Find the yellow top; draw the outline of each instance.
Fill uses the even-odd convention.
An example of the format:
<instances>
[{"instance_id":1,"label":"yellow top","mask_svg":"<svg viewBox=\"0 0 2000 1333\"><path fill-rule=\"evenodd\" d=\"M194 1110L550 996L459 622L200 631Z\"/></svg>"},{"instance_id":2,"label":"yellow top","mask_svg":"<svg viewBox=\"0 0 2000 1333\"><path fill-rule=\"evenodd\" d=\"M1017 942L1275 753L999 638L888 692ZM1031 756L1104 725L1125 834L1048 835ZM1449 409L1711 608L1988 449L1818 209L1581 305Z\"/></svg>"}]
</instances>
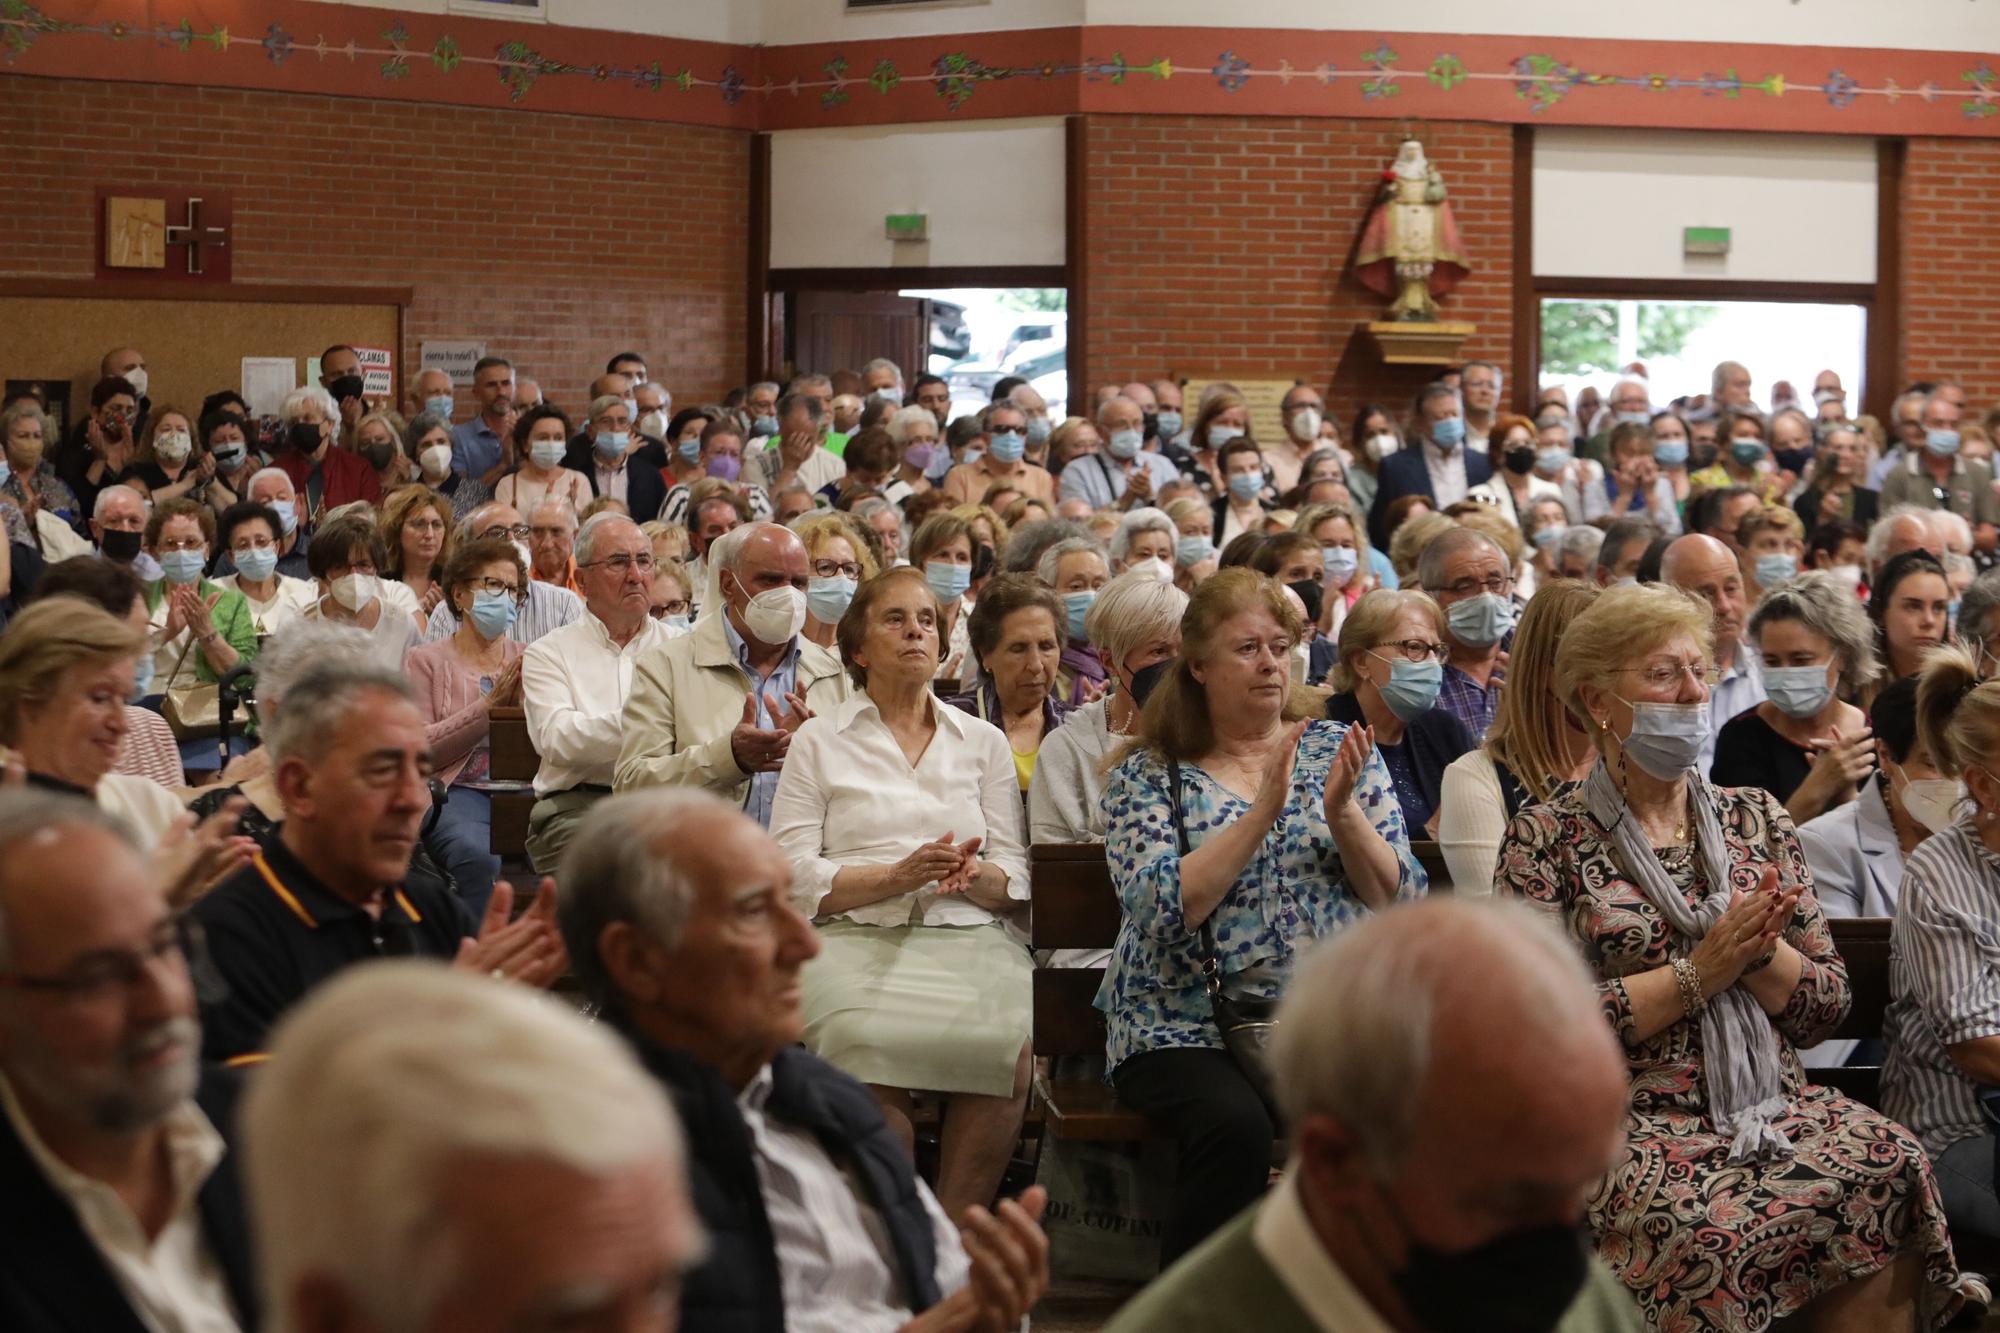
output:
<instances>
[{"instance_id":1,"label":"yellow top","mask_svg":"<svg viewBox=\"0 0 2000 1333\"><path fill-rule=\"evenodd\" d=\"M1033 775L1038 751L1024 753L1013 749L1012 754L1020 789L1024 794L1029 790Z\"/></svg>"}]
</instances>

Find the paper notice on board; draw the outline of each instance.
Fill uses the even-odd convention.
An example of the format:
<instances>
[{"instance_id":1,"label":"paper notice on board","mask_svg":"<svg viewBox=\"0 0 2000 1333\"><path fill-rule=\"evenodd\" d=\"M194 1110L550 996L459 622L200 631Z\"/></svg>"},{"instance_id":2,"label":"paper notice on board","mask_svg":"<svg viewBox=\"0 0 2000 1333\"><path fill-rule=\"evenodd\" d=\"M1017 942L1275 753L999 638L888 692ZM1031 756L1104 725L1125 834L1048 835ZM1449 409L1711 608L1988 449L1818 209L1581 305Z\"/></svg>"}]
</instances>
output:
<instances>
[{"instance_id":1,"label":"paper notice on board","mask_svg":"<svg viewBox=\"0 0 2000 1333\"><path fill-rule=\"evenodd\" d=\"M446 372L455 387L471 387L474 382L474 366L486 353L486 344L482 341L427 341L420 344L420 370L438 369Z\"/></svg>"},{"instance_id":2,"label":"paper notice on board","mask_svg":"<svg viewBox=\"0 0 2000 1333\"><path fill-rule=\"evenodd\" d=\"M365 397L388 399L392 397L394 390L392 353L389 348L357 346L353 349L357 356L361 373L364 381L363 392Z\"/></svg>"},{"instance_id":3,"label":"paper notice on board","mask_svg":"<svg viewBox=\"0 0 2000 1333\"><path fill-rule=\"evenodd\" d=\"M296 359L288 357L244 357L241 363L241 390L253 418L280 416L284 397L298 386Z\"/></svg>"}]
</instances>

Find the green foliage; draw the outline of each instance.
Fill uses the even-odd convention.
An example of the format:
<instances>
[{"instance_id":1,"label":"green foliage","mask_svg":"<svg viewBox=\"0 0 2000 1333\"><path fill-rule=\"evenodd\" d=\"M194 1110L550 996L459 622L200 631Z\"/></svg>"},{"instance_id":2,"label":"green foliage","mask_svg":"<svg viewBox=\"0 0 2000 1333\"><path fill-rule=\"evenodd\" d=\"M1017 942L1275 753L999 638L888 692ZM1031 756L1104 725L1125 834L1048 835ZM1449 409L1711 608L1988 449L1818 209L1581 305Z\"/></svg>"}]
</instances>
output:
<instances>
[{"instance_id":1,"label":"green foliage","mask_svg":"<svg viewBox=\"0 0 2000 1333\"><path fill-rule=\"evenodd\" d=\"M1064 312L1066 308L1066 288L1013 288L1003 290L998 298L1000 304L1011 309L1034 312Z\"/></svg>"},{"instance_id":2,"label":"green foliage","mask_svg":"<svg viewBox=\"0 0 2000 1333\"><path fill-rule=\"evenodd\" d=\"M1542 312L1542 363L1546 375L1569 376L1615 373L1619 366L1619 303L1610 301L1544 301ZM1636 358L1679 356L1690 336L1715 318L1719 310L1714 305L1638 302Z\"/></svg>"}]
</instances>

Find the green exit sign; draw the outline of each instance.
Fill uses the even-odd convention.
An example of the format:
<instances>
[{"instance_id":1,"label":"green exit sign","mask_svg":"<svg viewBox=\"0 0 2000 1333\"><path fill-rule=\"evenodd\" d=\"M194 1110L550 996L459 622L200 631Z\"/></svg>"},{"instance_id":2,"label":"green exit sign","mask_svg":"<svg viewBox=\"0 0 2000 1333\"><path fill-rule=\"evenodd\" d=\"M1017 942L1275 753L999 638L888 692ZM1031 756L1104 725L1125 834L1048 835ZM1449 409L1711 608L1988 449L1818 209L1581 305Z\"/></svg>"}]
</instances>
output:
<instances>
[{"instance_id":1,"label":"green exit sign","mask_svg":"<svg viewBox=\"0 0 2000 1333\"><path fill-rule=\"evenodd\" d=\"M1730 250L1731 230L1725 227L1686 227L1684 231L1684 254L1689 255L1727 255Z\"/></svg>"},{"instance_id":2,"label":"green exit sign","mask_svg":"<svg viewBox=\"0 0 2000 1333\"><path fill-rule=\"evenodd\" d=\"M885 234L888 239L898 241L921 241L927 239L927 214L919 213L885 215Z\"/></svg>"}]
</instances>

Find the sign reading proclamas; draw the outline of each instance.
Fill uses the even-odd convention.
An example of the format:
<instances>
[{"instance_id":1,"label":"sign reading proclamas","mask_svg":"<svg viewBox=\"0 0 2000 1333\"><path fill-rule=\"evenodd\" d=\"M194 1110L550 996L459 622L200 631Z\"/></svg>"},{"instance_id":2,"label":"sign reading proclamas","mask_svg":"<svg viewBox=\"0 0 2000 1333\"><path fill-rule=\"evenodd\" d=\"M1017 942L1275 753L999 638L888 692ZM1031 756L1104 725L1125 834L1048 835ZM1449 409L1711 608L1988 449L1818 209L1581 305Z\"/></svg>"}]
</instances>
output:
<instances>
[{"instance_id":1,"label":"sign reading proclamas","mask_svg":"<svg viewBox=\"0 0 2000 1333\"><path fill-rule=\"evenodd\" d=\"M357 356L364 383L363 392L365 398L394 399L393 354L389 348L357 346L353 348Z\"/></svg>"}]
</instances>

